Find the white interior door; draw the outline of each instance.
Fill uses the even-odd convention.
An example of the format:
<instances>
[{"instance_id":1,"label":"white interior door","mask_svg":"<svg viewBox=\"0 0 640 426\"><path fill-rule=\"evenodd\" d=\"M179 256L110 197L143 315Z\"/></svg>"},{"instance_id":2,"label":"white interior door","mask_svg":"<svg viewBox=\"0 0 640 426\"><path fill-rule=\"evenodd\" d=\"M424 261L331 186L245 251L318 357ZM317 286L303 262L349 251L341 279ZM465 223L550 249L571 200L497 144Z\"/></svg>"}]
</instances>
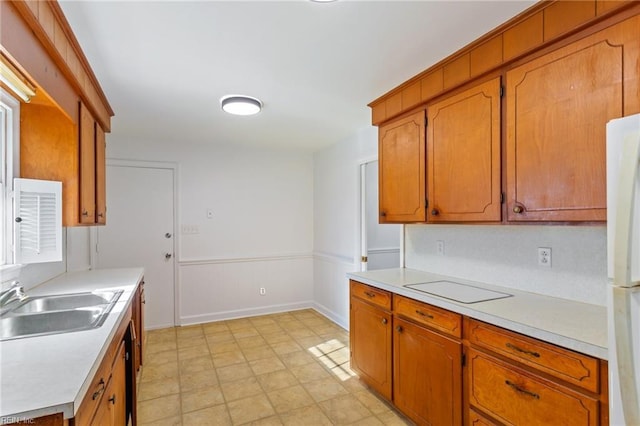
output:
<instances>
[{"instance_id":1,"label":"white interior door","mask_svg":"<svg viewBox=\"0 0 640 426\"><path fill-rule=\"evenodd\" d=\"M363 263L363 270L371 270L400 267L400 249L402 228L400 224L379 224L378 160L362 163L361 168L361 252L367 261Z\"/></svg>"},{"instance_id":2,"label":"white interior door","mask_svg":"<svg viewBox=\"0 0 640 426\"><path fill-rule=\"evenodd\" d=\"M145 267L145 328L161 328L175 325L174 256L174 169L116 165L107 163L107 226L98 227L96 260L98 268L131 267Z\"/></svg>"}]
</instances>

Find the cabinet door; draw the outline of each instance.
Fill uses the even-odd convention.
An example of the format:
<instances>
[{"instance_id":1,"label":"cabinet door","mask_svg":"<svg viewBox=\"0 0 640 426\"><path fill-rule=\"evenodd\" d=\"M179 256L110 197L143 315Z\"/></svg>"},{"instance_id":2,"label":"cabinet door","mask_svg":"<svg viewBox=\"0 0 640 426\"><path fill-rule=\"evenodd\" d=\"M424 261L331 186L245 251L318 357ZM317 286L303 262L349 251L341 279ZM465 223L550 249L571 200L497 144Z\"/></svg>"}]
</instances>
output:
<instances>
[{"instance_id":1,"label":"cabinet door","mask_svg":"<svg viewBox=\"0 0 640 426\"><path fill-rule=\"evenodd\" d=\"M396 317L394 323L394 403L403 412L418 424L431 425L462 425L462 369L461 358L462 348L461 343Z\"/></svg>"},{"instance_id":2,"label":"cabinet door","mask_svg":"<svg viewBox=\"0 0 640 426\"><path fill-rule=\"evenodd\" d=\"M426 219L430 222L463 221L501 221L501 177L500 78L496 78L432 105L428 107L427 144L427 196L429 203Z\"/></svg>"},{"instance_id":3,"label":"cabinet door","mask_svg":"<svg viewBox=\"0 0 640 426\"><path fill-rule=\"evenodd\" d=\"M510 70L506 75L507 133L507 209L509 221L606 221L605 126L610 119L634 113L640 109L638 91L640 19L636 17L604 30Z\"/></svg>"},{"instance_id":4,"label":"cabinet door","mask_svg":"<svg viewBox=\"0 0 640 426\"><path fill-rule=\"evenodd\" d=\"M95 223L95 209L96 203L95 192L96 188L95 151L95 122L91 114L81 102L80 105L79 133L80 143L80 174L79 178L80 184L80 203L79 210L81 224L91 224Z\"/></svg>"},{"instance_id":5,"label":"cabinet door","mask_svg":"<svg viewBox=\"0 0 640 426\"><path fill-rule=\"evenodd\" d=\"M126 364L125 341L122 341L113 365L110 387L110 391L105 393L105 398L110 405L111 417L111 424L115 426L123 425L127 425L126 412Z\"/></svg>"},{"instance_id":6,"label":"cabinet door","mask_svg":"<svg viewBox=\"0 0 640 426\"><path fill-rule=\"evenodd\" d=\"M379 201L380 223L405 222L425 222L425 211L425 111L420 112L384 125L379 128Z\"/></svg>"},{"instance_id":7,"label":"cabinet door","mask_svg":"<svg viewBox=\"0 0 640 426\"><path fill-rule=\"evenodd\" d=\"M392 343L391 314L379 308L373 306L352 296L351 301L350 328L351 368L359 374L361 379L387 399L391 400L392 392Z\"/></svg>"},{"instance_id":8,"label":"cabinet door","mask_svg":"<svg viewBox=\"0 0 640 426\"><path fill-rule=\"evenodd\" d=\"M106 146L105 131L96 123L95 129L96 133L95 144L95 170L96 178L95 186L96 208L96 223L104 225L106 222L106 160L105 156Z\"/></svg>"}]
</instances>

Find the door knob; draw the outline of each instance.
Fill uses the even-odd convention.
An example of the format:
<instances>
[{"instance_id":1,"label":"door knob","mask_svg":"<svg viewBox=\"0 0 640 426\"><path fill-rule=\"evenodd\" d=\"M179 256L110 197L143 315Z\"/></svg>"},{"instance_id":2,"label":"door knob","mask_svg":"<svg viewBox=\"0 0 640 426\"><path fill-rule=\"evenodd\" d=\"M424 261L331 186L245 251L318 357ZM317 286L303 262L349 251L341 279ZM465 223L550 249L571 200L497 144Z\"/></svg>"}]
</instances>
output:
<instances>
[{"instance_id":1,"label":"door knob","mask_svg":"<svg viewBox=\"0 0 640 426\"><path fill-rule=\"evenodd\" d=\"M172 236L172 234L170 233L166 233L165 236L165 238L170 239Z\"/></svg>"},{"instance_id":2,"label":"door knob","mask_svg":"<svg viewBox=\"0 0 640 426\"><path fill-rule=\"evenodd\" d=\"M166 259L170 259L172 256L172 254L170 253L166 253L165 256Z\"/></svg>"}]
</instances>

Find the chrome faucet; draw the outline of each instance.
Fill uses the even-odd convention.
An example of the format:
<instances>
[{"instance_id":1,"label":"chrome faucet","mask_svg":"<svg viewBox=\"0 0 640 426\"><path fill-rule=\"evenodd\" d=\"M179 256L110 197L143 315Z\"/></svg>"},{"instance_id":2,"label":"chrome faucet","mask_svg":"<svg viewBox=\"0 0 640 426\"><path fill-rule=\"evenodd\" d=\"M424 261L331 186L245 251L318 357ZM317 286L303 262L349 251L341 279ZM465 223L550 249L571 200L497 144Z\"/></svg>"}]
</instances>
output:
<instances>
[{"instance_id":1,"label":"chrome faucet","mask_svg":"<svg viewBox=\"0 0 640 426\"><path fill-rule=\"evenodd\" d=\"M0 292L0 312L4 311L6 306L12 302L17 300L21 301L27 298L22 285L20 285L18 281L13 281L8 289L4 291Z\"/></svg>"}]
</instances>

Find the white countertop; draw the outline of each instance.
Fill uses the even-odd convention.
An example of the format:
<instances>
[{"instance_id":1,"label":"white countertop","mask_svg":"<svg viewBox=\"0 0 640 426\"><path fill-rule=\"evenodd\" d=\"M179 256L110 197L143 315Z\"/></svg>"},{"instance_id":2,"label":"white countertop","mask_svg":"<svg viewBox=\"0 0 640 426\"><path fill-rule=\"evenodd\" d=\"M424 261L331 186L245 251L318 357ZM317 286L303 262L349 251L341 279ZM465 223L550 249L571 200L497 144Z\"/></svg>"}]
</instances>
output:
<instances>
[{"instance_id":1,"label":"white countertop","mask_svg":"<svg viewBox=\"0 0 640 426\"><path fill-rule=\"evenodd\" d=\"M100 290L124 290L101 327L90 330L36 337L24 338L0 342L0 419L8 417L31 418L61 412L65 419L75 415L124 314L131 302L133 293L143 276L143 268L129 268L125 269L108 269L66 273L27 291L28 296L73 293Z\"/></svg>"},{"instance_id":2,"label":"white countertop","mask_svg":"<svg viewBox=\"0 0 640 426\"><path fill-rule=\"evenodd\" d=\"M452 311L572 350L606 360L608 356L607 341L607 316L606 307L567 300L457 278L433 274L427 272L402 268L389 269L349 273L348 277L357 281ZM413 284L429 282L438 280L448 280L509 294L514 296L500 299L468 304L461 303L448 299L428 294L403 286Z\"/></svg>"}]
</instances>

